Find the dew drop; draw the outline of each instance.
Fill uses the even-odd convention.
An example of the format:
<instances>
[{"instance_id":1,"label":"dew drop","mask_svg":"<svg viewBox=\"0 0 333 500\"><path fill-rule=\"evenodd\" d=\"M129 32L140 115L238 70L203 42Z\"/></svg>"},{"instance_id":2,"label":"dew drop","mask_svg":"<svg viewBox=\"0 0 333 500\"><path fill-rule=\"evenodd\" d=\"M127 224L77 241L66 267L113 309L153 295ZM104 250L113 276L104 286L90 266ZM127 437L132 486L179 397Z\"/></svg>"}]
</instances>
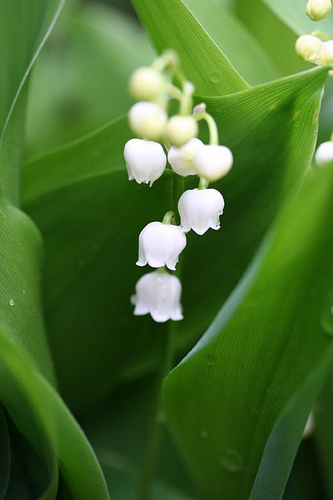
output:
<instances>
[{"instance_id":1,"label":"dew drop","mask_svg":"<svg viewBox=\"0 0 333 500\"><path fill-rule=\"evenodd\" d=\"M206 430L202 430L201 433L201 438L206 439L208 436L208 432Z\"/></svg>"},{"instance_id":2,"label":"dew drop","mask_svg":"<svg viewBox=\"0 0 333 500\"><path fill-rule=\"evenodd\" d=\"M11 298L9 301L9 304L12 308L15 304L15 301Z\"/></svg>"},{"instance_id":3,"label":"dew drop","mask_svg":"<svg viewBox=\"0 0 333 500\"><path fill-rule=\"evenodd\" d=\"M214 83L218 83L220 80L220 76L218 72L212 72L211 74L210 72L209 79Z\"/></svg>"},{"instance_id":4,"label":"dew drop","mask_svg":"<svg viewBox=\"0 0 333 500\"><path fill-rule=\"evenodd\" d=\"M216 366L218 361L217 356L211 353L209 353L205 359L205 364L209 366Z\"/></svg>"},{"instance_id":5,"label":"dew drop","mask_svg":"<svg viewBox=\"0 0 333 500\"><path fill-rule=\"evenodd\" d=\"M230 448L226 448L222 453L220 461L222 465L227 471L232 472L238 472L242 470L243 468L243 460L239 453L234 450Z\"/></svg>"}]
</instances>

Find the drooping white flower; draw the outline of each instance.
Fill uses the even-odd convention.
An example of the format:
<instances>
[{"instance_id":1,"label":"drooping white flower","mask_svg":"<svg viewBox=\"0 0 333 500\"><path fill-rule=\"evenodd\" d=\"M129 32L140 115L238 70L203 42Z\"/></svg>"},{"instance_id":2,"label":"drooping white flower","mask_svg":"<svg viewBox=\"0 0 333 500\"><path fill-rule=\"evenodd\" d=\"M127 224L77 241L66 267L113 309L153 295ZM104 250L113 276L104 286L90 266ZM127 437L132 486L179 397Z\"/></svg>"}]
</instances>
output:
<instances>
[{"instance_id":1,"label":"drooping white flower","mask_svg":"<svg viewBox=\"0 0 333 500\"><path fill-rule=\"evenodd\" d=\"M225 176L230 170L233 164L233 156L231 150L227 147L219 145L204 145L204 148L199 148L194 157L193 164L198 175L204 178L209 182L213 182Z\"/></svg>"},{"instance_id":2,"label":"drooping white flower","mask_svg":"<svg viewBox=\"0 0 333 500\"><path fill-rule=\"evenodd\" d=\"M160 71L150 67L140 67L134 71L134 72L131 76L129 84L129 91L133 98L139 101L153 101L162 93L165 82L164 76L162 75Z\"/></svg>"},{"instance_id":3,"label":"drooping white flower","mask_svg":"<svg viewBox=\"0 0 333 500\"><path fill-rule=\"evenodd\" d=\"M329 40L331 41L323 42L321 45L318 52L318 61L319 65L324 66L333 66L333 40Z\"/></svg>"},{"instance_id":4,"label":"drooping white flower","mask_svg":"<svg viewBox=\"0 0 333 500\"><path fill-rule=\"evenodd\" d=\"M139 279L136 285L136 295L131 297L131 301L135 306L134 315L141 316L149 313L155 321L160 323L168 321L170 319L176 321L182 320L183 318L180 300L182 287L180 281L177 277L165 272L154 271L145 275Z\"/></svg>"},{"instance_id":5,"label":"drooping white flower","mask_svg":"<svg viewBox=\"0 0 333 500\"><path fill-rule=\"evenodd\" d=\"M328 14L332 8L332 5L331 0L309 0L306 6L306 13L309 18L314 21L319 21L325 18Z\"/></svg>"},{"instance_id":6,"label":"drooping white flower","mask_svg":"<svg viewBox=\"0 0 333 500\"><path fill-rule=\"evenodd\" d=\"M130 127L135 134L141 138L145 139L158 141L162 135L168 118L167 114L158 104L150 102L140 101L133 105L130 110L128 118Z\"/></svg>"},{"instance_id":7,"label":"drooping white flower","mask_svg":"<svg viewBox=\"0 0 333 500\"><path fill-rule=\"evenodd\" d=\"M181 196L178 203L178 209L181 219L181 224L185 232L192 230L191 229L200 235L204 234L209 228L216 230L220 228L220 215L222 215L225 203L221 193L215 189L194 189L185 191Z\"/></svg>"},{"instance_id":8,"label":"drooping white flower","mask_svg":"<svg viewBox=\"0 0 333 500\"><path fill-rule=\"evenodd\" d=\"M314 36L310 35L303 35L298 38L295 45L295 50L298 56L303 59L309 62L313 63L317 63L318 60L319 50L323 43L320 39Z\"/></svg>"},{"instance_id":9,"label":"drooping white flower","mask_svg":"<svg viewBox=\"0 0 333 500\"><path fill-rule=\"evenodd\" d=\"M191 139L197 136L198 132L198 126L197 122L194 118L190 116L186 116L174 115L168 120L165 131L167 140L173 145L179 147L187 143Z\"/></svg>"},{"instance_id":10,"label":"drooping white flower","mask_svg":"<svg viewBox=\"0 0 333 500\"><path fill-rule=\"evenodd\" d=\"M315 155L315 161L317 165L317 166L322 167L327 166L325 165L332 164L333 166L333 142L329 141L322 143L318 148Z\"/></svg>"},{"instance_id":11,"label":"drooping white flower","mask_svg":"<svg viewBox=\"0 0 333 500\"><path fill-rule=\"evenodd\" d=\"M138 139L131 139L126 144L124 150L124 155L129 178L129 180L135 179L139 184L144 183L152 185L163 173L166 165L166 156L162 147L159 143Z\"/></svg>"},{"instance_id":12,"label":"drooping white flower","mask_svg":"<svg viewBox=\"0 0 333 500\"><path fill-rule=\"evenodd\" d=\"M152 267L157 268L167 266L170 270L174 270L179 259L180 254L186 245L186 237L183 230L180 226L158 222L151 222L142 230L139 236L139 258L136 264L139 266L144 266L147 264Z\"/></svg>"},{"instance_id":13,"label":"drooping white flower","mask_svg":"<svg viewBox=\"0 0 333 500\"><path fill-rule=\"evenodd\" d=\"M189 175L196 175L196 171L193 164L194 157L199 149L205 145L198 138L193 138L185 144L179 148L171 147L168 154L168 160L171 166L176 173L181 176L185 177Z\"/></svg>"}]
</instances>

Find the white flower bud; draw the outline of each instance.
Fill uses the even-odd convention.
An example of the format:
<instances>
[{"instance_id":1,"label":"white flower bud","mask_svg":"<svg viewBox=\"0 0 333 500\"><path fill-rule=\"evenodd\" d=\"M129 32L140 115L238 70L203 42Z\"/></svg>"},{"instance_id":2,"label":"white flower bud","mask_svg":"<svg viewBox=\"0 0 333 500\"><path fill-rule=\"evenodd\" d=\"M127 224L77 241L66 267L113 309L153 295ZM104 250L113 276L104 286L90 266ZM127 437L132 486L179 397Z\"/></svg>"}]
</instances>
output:
<instances>
[{"instance_id":1,"label":"white flower bud","mask_svg":"<svg viewBox=\"0 0 333 500\"><path fill-rule=\"evenodd\" d=\"M145 275L139 279L136 285L136 295L131 297L131 301L135 306L134 315L141 316L149 313L155 321L160 323L168 321L170 319L176 321L182 320L183 318L180 300L182 288L180 280L176 277L164 272L155 271Z\"/></svg>"},{"instance_id":2,"label":"white flower bud","mask_svg":"<svg viewBox=\"0 0 333 500\"><path fill-rule=\"evenodd\" d=\"M196 175L196 171L193 164L193 159L199 148L203 147L205 145L200 140L196 138L192 138L191 140L179 148L171 147L168 154L168 160L174 171L179 175L185 177L189 175Z\"/></svg>"},{"instance_id":3,"label":"white flower bud","mask_svg":"<svg viewBox=\"0 0 333 500\"><path fill-rule=\"evenodd\" d=\"M181 219L181 225L186 232L192 229L198 234L202 235L210 228L217 230L220 228L220 222L219 218L223 211L225 203L221 193L215 189L194 189L185 191L180 198L178 204L178 209Z\"/></svg>"},{"instance_id":4,"label":"white flower bud","mask_svg":"<svg viewBox=\"0 0 333 500\"><path fill-rule=\"evenodd\" d=\"M153 101L160 95L163 90L164 84L164 78L162 74L157 70L153 68L147 67L141 67L135 70L130 79L129 86L129 91L133 98L139 101Z\"/></svg>"},{"instance_id":5,"label":"white flower bud","mask_svg":"<svg viewBox=\"0 0 333 500\"><path fill-rule=\"evenodd\" d=\"M198 126L197 122L194 118L190 116L186 116L174 115L168 120L165 131L167 140L174 146L179 147L187 143L191 139L197 136L198 132Z\"/></svg>"},{"instance_id":6,"label":"white flower bud","mask_svg":"<svg viewBox=\"0 0 333 500\"><path fill-rule=\"evenodd\" d=\"M124 155L129 178L130 181L135 179L137 183L149 183L152 187L153 182L162 176L166 165L166 156L162 147L159 143L138 139L131 139L126 144L124 150Z\"/></svg>"},{"instance_id":7,"label":"white flower bud","mask_svg":"<svg viewBox=\"0 0 333 500\"><path fill-rule=\"evenodd\" d=\"M132 106L129 112L129 123L130 127L135 134L142 138L150 140L159 140L163 134L165 126L167 122L167 113L157 104L149 102L141 101Z\"/></svg>"},{"instance_id":8,"label":"white flower bud","mask_svg":"<svg viewBox=\"0 0 333 500\"><path fill-rule=\"evenodd\" d=\"M330 164L332 164L333 166L333 142L329 141L322 143L318 148L315 155L315 161L318 167L323 167Z\"/></svg>"},{"instance_id":9,"label":"white flower bud","mask_svg":"<svg viewBox=\"0 0 333 500\"><path fill-rule=\"evenodd\" d=\"M322 66L333 66L333 40L331 40L321 44L318 54L318 63Z\"/></svg>"},{"instance_id":10,"label":"white flower bud","mask_svg":"<svg viewBox=\"0 0 333 500\"><path fill-rule=\"evenodd\" d=\"M306 6L306 13L309 18L314 21L319 21L325 18L328 14L332 8L332 5L331 0L309 0Z\"/></svg>"},{"instance_id":11,"label":"white flower bud","mask_svg":"<svg viewBox=\"0 0 333 500\"><path fill-rule=\"evenodd\" d=\"M175 270L180 254L186 245L186 237L183 230L180 226L158 222L151 222L142 230L139 236L139 259L136 264L139 266L144 266L147 264L152 267L157 268L166 266L171 270Z\"/></svg>"},{"instance_id":12,"label":"white flower bud","mask_svg":"<svg viewBox=\"0 0 333 500\"><path fill-rule=\"evenodd\" d=\"M215 145L204 145L204 147L199 149L198 150L194 158L194 167L198 175L210 182L213 182L225 176L230 170L233 164L233 156L231 150L225 146Z\"/></svg>"},{"instance_id":13,"label":"white flower bud","mask_svg":"<svg viewBox=\"0 0 333 500\"><path fill-rule=\"evenodd\" d=\"M313 63L317 63L319 50L323 43L320 39L314 36L310 35L303 35L298 38L295 45L295 50L298 56L303 59L309 62Z\"/></svg>"}]
</instances>

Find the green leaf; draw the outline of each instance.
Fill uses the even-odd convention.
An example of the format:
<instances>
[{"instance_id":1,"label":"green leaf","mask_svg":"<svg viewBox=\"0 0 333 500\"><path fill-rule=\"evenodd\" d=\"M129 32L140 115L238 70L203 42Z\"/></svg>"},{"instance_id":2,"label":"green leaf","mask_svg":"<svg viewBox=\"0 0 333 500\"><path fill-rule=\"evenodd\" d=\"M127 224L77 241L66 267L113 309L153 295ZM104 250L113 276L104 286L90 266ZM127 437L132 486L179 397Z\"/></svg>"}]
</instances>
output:
<instances>
[{"instance_id":1,"label":"green leaf","mask_svg":"<svg viewBox=\"0 0 333 500\"><path fill-rule=\"evenodd\" d=\"M35 61L61 10L64 0L50 0L46 2L39 0L33 0L28 3L21 0L4 0L0 6L0 72L1 76L0 85L0 177L2 184L2 188L14 202L18 202L18 187L16 181L19 175L20 157L20 145L22 141L26 95L23 91L26 80Z\"/></svg>"},{"instance_id":2,"label":"green leaf","mask_svg":"<svg viewBox=\"0 0 333 500\"><path fill-rule=\"evenodd\" d=\"M58 370L60 385L66 401L75 409L88 407L107 395L120 380L135 377L158 366L157 351L166 326L156 324L148 317L134 318L130 299L136 281L143 273L135 266L138 234L149 221L161 219L170 206L172 180L168 173L151 188L128 181L123 159L123 146L130 137L125 120L120 120L62 148L41 156L26 165L23 174L23 192L24 206L42 232L46 247L45 280L45 308L51 348ZM228 177L216 185L222 192L227 202L221 231L207 233L203 239L190 234L187 248L184 253L183 298L185 318L181 325L178 339L179 347L187 349L204 331L241 277L288 192L301 184L313 151L317 126L317 117L326 70L318 69L229 96L208 99L208 108L217 120L221 141L233 149L236 164ZM185 187L194 187L195 180L190 179ZM209 260L202 262L209 247Z\"/></svg>"},{"instance_id":3,"label":"green leaf","mask_svg":"<svg viewBox=\"0 0 333 500\"><path fill-rule=\"evenodd\" d=\"M83 421L84 427L95 450L104 472L112 496L118 500L125 500L138 497L138 493L141 469L145 461L145 455L150 433L155 419L155 399L158 395L160 384L159 378L154 375L122 386L103 407L97 407L94 412ZM151 498L158 499L193 500L198 498L192 483L178 453L173 444L163 422L161 420L161 437L156 467L154 471ZM165 354L161 352L161 357Z\"/></svg>"},{"instance_id":4,"label":"green leaf","mask_svg":"<svg viewBox=\"0 0 333 500\"><path fill-rule=\"evenodd\" d=\"M312 66L299 58L295 51L295 44L297 37L294 32L277 17L262 0L237 0L237 15L252 34L264 48L279 69L282 75L288 75L305 70Z\"/></svg>"},{"instance_id":5,"label":"green leaf","mask_svg":"<svg viewBox=\"0 0 333 500\"><path fill-rule=\"evenodd\" d=\"M321 30L333 37L333 16L332 12L324 19L322 21L314 23L311 19L306 16L305 9L306 3L302 0L262 0L284 23L298 35L309 34L316 30Z\"/></svg>"},{"instance_id":6,"label":"green leaf","mask_svg":"<svg viewBox=\"0 0 333 500\"><path fill-rule=\"evenodd\" d=\"M333 206L333 169L327 169L309 173L307 181L298 198L292 197L282 211L244 278L201 340L188 355L167 377L164 388L165 403L168 422L192 470L207 498L225 498L250 499L281 498L299 443L305 423L332 361L333 349L332 337L321 317L329 311L327 299L333 280L331 217ZM203 429L208 438L201 438Z\"/></svg>"},{"instance_id":7,"label":"green leaf","mask_svg":"<svg viewBox=\"0 0 333 500\"><path fill-rule=\"evenodd\" d=\"M108 121L127 111L132 102L127 89L130 75L137 66L151 63L155 56L143 31L134 19L102 5L92 3L83 5L68 4L38 59L33 73L29 92L26 133L27 150L29 154L42 151L61 144L87 133ZM50 95L50 81L53 81L52 99Z\"/></svg>"},{"instance_id":8,"label":"green leaf","mask_svg":"<svg viewBox=\"0 0 333 500\"><path fill-rule=\"evenodd\" d=\"M196 17L205 30L243 78L252 86L278 78L280 75L277 69L263 47L238 19L229 11L221 6L221 4L213 0L207 0L203 2L200 0L186 0L186 4L191 11Z\"/></svg>"},{"instance_id":9,"label":"green leaf","mask_svg":"<svg viewBox=\"0 0 333 500\"><path fill-rule=\"evenodd\" d=\"M203 95L221 95L235 92L248 88L247 84L238 73L207 33L193 14L182 0L133 0L133 4L157 51L160 52L168 48L174 49L180 56L187 78L195 83L197 93Z\"/></svg>"},{"instance_id":10,"label":"green leaf","mask_svg":"<svg viewBox=\"0 0 333 500\"><path fill-rule=\"evenodd\" d=\"M107 499L108 495L102 473L94 454L81 430L54 389L42 375L24 351L9 340L4 328L1 328L0 337L1 356L0 371L0 397L11 417L20 431L33 445L45 460L49 471L49 485L41 498L56 498L58 475L58 459L61 471L68 487L74 497L82 500L94 498Z\"/></svg>"},{"instance_id":11,"label":"green leaf","mask_svg":"<svg viewBox=\"0 0 333 500\"><path fill-rule=\"evenodd\" d=\"M58 485L58 466L60 466L65 482L75 498L108 498L103 476L92 450L83 434L54 389L55 380L51 358L45 333L41 303L40 285L41 239L40 234L31 220L14 205L19 205L19 175L27 88L26 83L30 70L58 16L63 2L59 0L33 0L29 2L22 0L7 0L0 4L0 67L1 71L0 90L0 180L1 184L0 215L0 399L19 430L43 458L48 470L48 481L40 498L51 499L56 498Z\"/></svg>"}]
</instances>

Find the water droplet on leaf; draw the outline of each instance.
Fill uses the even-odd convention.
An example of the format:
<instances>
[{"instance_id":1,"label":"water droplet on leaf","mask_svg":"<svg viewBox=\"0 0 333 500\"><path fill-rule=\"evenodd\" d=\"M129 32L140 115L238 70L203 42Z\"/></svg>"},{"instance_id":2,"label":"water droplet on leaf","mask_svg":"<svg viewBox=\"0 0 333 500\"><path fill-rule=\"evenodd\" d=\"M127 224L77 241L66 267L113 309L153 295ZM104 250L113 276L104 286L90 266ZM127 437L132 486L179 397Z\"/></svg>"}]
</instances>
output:
<instances>
[{"instance_id":1,"label":"water droplet on leaf","mask_svg":"<svg viewBox=\"0 0 333 500\"><path fill-rule=\"evenodd\" d=\"M220 460L223 467L230 472L237 472L243 469L243 460L239 453L234 450L230 448L226 448L223 452Z\"/></svg>"},{"instance_id":2,"label":"water droplet on leaf","mask_svg":"<svg viewBox=\"0 0 333 500\"><path fill-rule=\"evenodd\" d=\"M12 299L9 300L9 304L12 308L15 304L15 301Z\"/></svg>"}]
</instances>

